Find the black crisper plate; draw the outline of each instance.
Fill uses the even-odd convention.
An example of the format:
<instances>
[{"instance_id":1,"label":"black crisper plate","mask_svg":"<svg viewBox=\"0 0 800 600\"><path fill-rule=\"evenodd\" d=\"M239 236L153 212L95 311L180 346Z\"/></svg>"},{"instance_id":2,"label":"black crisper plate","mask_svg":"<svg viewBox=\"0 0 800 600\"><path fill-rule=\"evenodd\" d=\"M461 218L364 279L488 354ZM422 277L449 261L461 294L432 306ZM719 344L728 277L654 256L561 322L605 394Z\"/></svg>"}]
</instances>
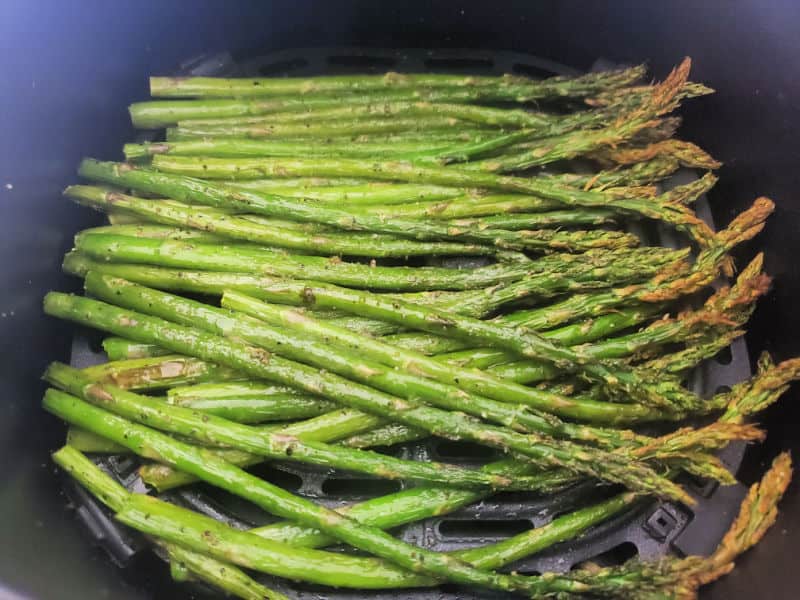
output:
<instances>
[{"instance_id":1,"label":"black crisper plate","mask_svg":"<svg viewBox=\"0 0 800 600\"><path fill-rule=\"evenodd\" d=\"M697 501L692 508L670 502L653 501L589 530L578 539L557 545L508 567L524 575L551 571L564 572L585 561L606 564L617 563L638 554L643 559L654 559L667 553L706 554L714 549L736 513L746 490L740 485L721 487L712 482L686 480L687 488ZM515 73L535 77L576 74L574 70L543 59L519 53L464 50L319 48L280 51L254 57L234 57L228 54L198 57L181 65L179 74L230 76L299 76L391 71L487 74ZM498 541L532 527L541 527L553 518L583 504L597 491L583 485L554 496L540 497L517 493L499 495L445 516L428 519L400 528L396 533L401 539L438 551L450 551ZM395 491L406 485L333 470L324 470L304 465L273 463L259 471L265 478L325 505L335 507ZM115 522L108 511L70 480L66 487L77 513L95 539L123 569L140 553L151 549L142 537ZM268 523L273 518L253 506L226 493L199 484L161 496L165 499L210 515L241 529ZM501 597L494 593L446 586L433 590L404 590L398 593L325 589L262 576L265 583L295 598L450 600ZM733 343L730 353L706 362L691 375L691 388L706 397L751 375L744 339ZM409 444L393 449L398 455L409 458L479 465L495 457L484 448L441 440ZM136 473L137 459L111 456L97 458L98 463L132 491L148 491ZM106 361L96 336L81 332L73 341L72 364L78 368ZM737 471L744 455L744 444L736 443L725 449L720 456L733 473ZM668 230L636 230L646 241L675 246L678 241ZM697 175L684 169L664 184L667 188L692 181ZM713 225L706 198L697 203L698 214ZM598 60L596 70L615 66ZM198 584L197 593L210 592Z\"/></svg>"}]
</instances>

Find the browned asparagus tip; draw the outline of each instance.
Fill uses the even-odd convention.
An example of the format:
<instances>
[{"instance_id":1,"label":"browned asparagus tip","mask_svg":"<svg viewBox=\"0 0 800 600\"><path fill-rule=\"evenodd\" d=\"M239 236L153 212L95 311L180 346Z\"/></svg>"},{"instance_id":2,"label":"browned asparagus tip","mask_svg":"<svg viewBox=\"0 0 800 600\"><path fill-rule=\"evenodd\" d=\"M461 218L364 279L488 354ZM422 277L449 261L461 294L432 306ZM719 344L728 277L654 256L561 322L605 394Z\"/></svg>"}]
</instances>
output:
<instances>
[{"instance_id":1,"label":"browned asparagus tip","mask_svg":"<svg viewBox=\"0 0 800 600\"><path fill-rule=\"evenodd\" d=\"M700 571L692 576L692 581L696 587L709 583L732 569L736 558L761 540L770 527L774 524L778 513L777 505L791 481L792 463L788 451L778 456L762 479L751 487L741 506L739 514L717 549L708 561L708 570Z\"/></svg>"},{"instance_id":2,"label":"browned asparagus tip","mask_svg":"<svg viewBox=\"0 0 800 600\"><path fill-rule=\"evenodd\" d=\"M673 139L668 139L653 143L641 148L631 147L626 147L608 150L603 153L603 158L624 165L633 164L653 159L659 157L671 157L677 159L681 165L690 168L698 168L711 170L719 168L721 164L698 146L688 141Z\"/></svg>"},{"instance_id":3,"label":"browned asparagus tip","mask_svg":"<svg viewBox=\"0 0 800 600\"><path fill-rule=\"evenodd\" d=\"M659 107L660 111L658 114L662 114L668 112L674 108L677 95L688 79L689 72L691 68L691 59L687 56L665 79L661 84L657 84L653 91L651 102L654 107Z\"/></svg>"},{"instance_id":4,"label":"browned asparagus tip","mask_svg":"<svg viewBox=\"0 0 800 600\"><path fill-rule=\"evenodd\" d=\"M723 247L729 248L742 242L750 239L759 233L763 228L767 217L774 211L775 205L773 201L766 197L760 197L756 199L751 207L741 213L730 223L728 227L717 234L717 239Z\"/></svg>"},{"instance_id":5,"label":"browned asparagus tip","mask_svg":"<svg viewBox=\"0 0 800 600\"><path fill-rule=\"evenodd\" d=\"M721 288L706 301L705 306L710 310L712 309L729 315L739 307L752 305L756 300L768 292L772 281L771 277L761 272L763 264L763 253L759 253L742 271L733 287L726 286Z\"/></svg>"}]
</instances>

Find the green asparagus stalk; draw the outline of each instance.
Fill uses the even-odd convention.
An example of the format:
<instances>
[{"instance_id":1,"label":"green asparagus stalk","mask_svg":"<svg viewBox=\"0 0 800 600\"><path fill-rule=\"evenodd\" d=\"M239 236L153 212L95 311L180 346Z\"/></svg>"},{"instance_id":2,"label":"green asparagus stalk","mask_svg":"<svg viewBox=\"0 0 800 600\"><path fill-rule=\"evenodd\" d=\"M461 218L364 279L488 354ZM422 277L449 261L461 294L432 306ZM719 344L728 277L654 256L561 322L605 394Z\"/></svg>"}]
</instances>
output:
<instances>
[{"instance_id":1,"label":"green asparagus stalk","mask_svg":"<svg viewBox=\"0 0 800 600\"><path fill-rule=\"evenodd\" d=\"M187 139L183 141L161 142L152 142L141 144L124 144L123 150L126 160L133 161L159 154L168 154L180 156L241 157L284 156L316 156L325 157L344 156L355 158L433 156L454 150L454 144L445 141L419 142L408 142L355 144L344 141L333 141L336 137L326 143L321 144L281 139L269 140L257 140L246 138L225 138ZM175 131L179 133L189 131L194 127L207 126L211 124L194 121L184 123Z\"/></svg>"},{"instance_id":2,"label":"green asparagus stalk","mask_svg":"<svg viewBox=\"0 0 800 600\"><path fill-rule=\"evenodd\" d=\"M519 109L499 108L468 104L403 100L363 104L350 104L344 103L337 107L325 108L310 107L303 111L287 111L260 115L238 116L213 119L195 119L179 121L177 126L215 126L253 124L319 123L323 122L393 117L403 118L412 117L445 117L474 122L481 126L504 128L528 127L532 129L550 126L561 119L552 114ZM576 114L600 112L593 109Z\"/></svg>"},{"instance_id":3,"label":"green asparagus stalk","mask_svg":"<svg viewBox=\"0 0 800 600\"><path fill-rule=\"evenodd\" d=\"M289 600L287 596L276 591L268 588L251 578L241 570L226 562L221 561L183 547L177 544L167 544L166 546L172 566L178 565L189 570L193 576L222 590L237 597L250 600Z\"/></svg>"},{"instance_id":4,"label":"green asparagus stalk","mask_svg":"<svg viewBox=\"0 0 800 600\"><path fill-rule=\"evenodd\" d=\"M631 433L598 430L555 422L512 406L463 391L469 386L453 387L462 379L483 379L483 373L462 373L421 355L397 349L389 345L310 318L294 311L263 304L246 296L225 294L222 304L265 319L275 327L229 315L224 311L191 301L173 297L169 312L156 311L159 316L184 324L196 324L216 334L237 337L296 360L316 365L348 378L410 400L420 398L435 406L460 411L523 431L535 431L618 445L627 443L633 438ZM125 304L131 308L142 310L145 305L152 308L168 296L136 287ZM281 330L295 331L312 335L316 343L304 342L302 352L288 348ZM106 299L111 297L108 292L92 287L93 292ZM562 400L542 393L540 402ZM419 375L430 376L446 385L440 385ZM384 364L396 369L385 369Z\"/></svg>"},{"instance_id":5,"label":"green asparagus stalk","mask_svg":"<svg viewBox=\"0 0 800 600\"><path fill-rule=\"evenodd\" d=\"M536 196L517 194L487 194L477 195L470 195L447 198L440 200L411 202L403 204L375 205L346 204L347 209L355 213L379 216L386 218L421 218L441 220L468 217L487 216L510 213L537 213L561 208L559 204ZM234 185L243 184L247 182L238 182Z\"/></svg>"},{"instance_id":6,"label":"green asparagus stalk","mask_svg":"<svg viewBox=\"0 0 800 600\"><path fill-rule=\"evenodd\" d=\"M578 255L553 255L541 258L533 262L515 263L517 267L537 275L512 284L462 292L432 292L397 294L397 298L461 313L480 317L508 303L532 297L545 298L566 292L576 292L606 288L610 285L636 282L663 270L687 255L688 250L676 251L645 247L640 249L624 249L616 251L591 251ZM302 288L309 286L323 286L327 284L298 280L272 279L252 274L181 270L119 263L108 263L95 261L80 253L72 252L65 257L64 270L83 277L90 269L118 276L163 289L220 295L225 289L234 289L263 299L299 305ZM360 317L337 319L340 324L377 335L396 332L398 326ZM287 293L286 285L297 288L297 294Z\"/></svg>"},{"instance_id":7,"label":"green asparagus stalk","mask_svg":"<svg viewBox=\"0 0 800 600\"><path fill-rule=\"evenodd\" d=\"M410 299L415 302L470 315L480 316L507 303L531 296L547 297L563 291L579 291L616 283L629 283L663 270L665 265L681 257L681 252L665 252L659 248L595 254L590 252L580 255L561 255L542 258L534 262L522 263L527 269L542 268L545 272L518 284L499 286L480 291L457 293L432 293L401 295L402 299ZM310 282L279 280L271 281L266 278L246 274L181 271L141 266L95 262L77 253L70 253L64 260L64 270L83 277L90 269L125 278L163 289L221 294L224 289L235 289L266 300L300 304L302 291L306 287L324 285ZM390 333L396 330L396 326L367 319L353 317L348 319L337 319L338 323L357 330L374 334ZM544 321L536 311L508 316L509 324L533 325L537 320ZM297 291L293 293L285 288L292 284ZM559 314L567 314L564 309Z\"/></svg>"},{"instance_id":8,"label":"green asparagus stalk","mask_svg":"<svg viewBox=\"0 0 800 600\"><path fill-rule=\"evenodd\" d=\"M247 381L206 385L202 384L187 386L172 387L166 395L169 403L222 417L229 420L241 423L252 423L300 419L318 416L336 409L334 404L297 392L290 388Z\"/></svg>"},{"instance_id":9,"label":"green asparagus stalk","mask_svg":"<svg viewBox=\"0 0 800 600\"><path fill-rule=\"evenodd\" d=\"M570 227L592 225L603 225L615 223L617 219L613 212L600 209L550 211L539 213L501 214L477 218L452 220L448 222L453 227L481 227L489 229L525 230L554 227ZM523 230L520 235L526 235Z\"/></svg>"},{"instance_id":10,"label":"green asparagus stalk","mask_svg":"<svg viewBox=\"0 0 800 600\"><path fill-rule=\"evenodd\" d=\"M632 442L641 443L632 433L584 428L541 418L519 410L511 410L505 405L477 396L466 396L459 389L434 384L413 374L384 369L380 364L362 359L356 354L352 354L344 347L328 349L328 345L306 342L302 351L292 351L291 336L285 339L280 332L245 320L241 325L222 311L192 302L173 298L168 310L159 310L161 293L150 294L144 289L137 300L130 297L126 305L137 308L155 309L156 314L187 324L197 323L210 331L251 341L267 349L320 367L410 400L422 398L437 406L461 411L509 426L514 429L554 432L578 439L595 441L614 446L625 446ZM530 438L528 447L520 447L512 437L506 440L506 446L521 454L535 458L539 456L536 438ZM109 293L92 287L93 292L101 297L108 297ZM405 362L403 369L415 369ZM538 445L552 443L538 439ZM554 449L551 454L558 455L560 450ZM321 334L324 339L336 336ZM560 467L565 463L555 463Z\"/></svg>"},{"instance_id":11,"label":"green asparagus stalk","mask_svg":"<svg viewBox=\"0 0 800 600\"><path fill-rule=\"evenodd\" d=\"M350 436L342 440L340 444L347 447L365 449L386 446L391 446L402 443L423 439L429 436L427 432L398 423L391 423L363 433Z\"/></svg>"},{"instance_id":12,"label":"green asparagus stalk","mask_svg":"<svg viewBox=\"0 0 800 600\"><path fill-rule=\"evenodd\" d=\"M605 92L633 83L644 75L645 70L643 65L622 70L593 73L575 77L554 77L538 81L527 78L508 75L499 76L468 76L437 74L402 74L391 72L381 75L325 76L310 78L237 78L232 79L200 77L181 78L167 77L150 77L150 94L155 97L250 97L283 96L351 93L355 96L390 90L449 89L488 90L498 95L493 98L515 99L524 94L525 99L520 101L541 100L547 98L584 97Z\"/></svg>"},{"instance_id":13,"label":"green asparagus stalk","mask_svg":"<svg viewBox=\"0 0 800 600\"><path fill-rule=\"evenodd\" d=\"M508 249L522 248L516 234L500 235L501 230L483 231L454 229L440 224L399 219L387 220L367 215L353 215L344 211L310 206L289 198L240 191L232 192L229 188L192 178L160 173L126 164L104 163L87 159L82 162L79 173L90 179L165 195L177 200L189 199L214 206L237 206L266 216L326 224L349 230L367 230L418 239L460 239L482 243L490 243ZM668 222L693 235L698 242L704 242L713 235L708 227L684 206L659 202L653 199L615 198L611 201L602 193L568 188L543 178L525 178L503 177L492 174L467 172L441 167L420 167L404 163L359 162L342 159L324 162L313 159L259 160L259 176L279 172L285 176L325 175L340 176L342 168L350 175L433 183L461 187L480 187L532 194L570 206L606 207L621 213L638 215ZM211 175L211 170L202 168L207 162L198 162L193 156L184 158L199 166L204 177ZM161 169L164 165L160 159L176 161L178 157L156 156L153 160Z\"/></svg>"},{"instance_id":14,"label":"green asparagus stalk","mask_svg":"<svg viewBox=\"0 0 800 600\"><path fill-rule=\"evenodd\" d=\"M516 302L529 297L547 298L560 293L606 288L610 285L636 282L662 271L688 255L688 249L674 251L656 247L646 247L630 249L588 251L582 254L560 254L541 257L534 261L508 263L494 268L502 271L528 273L530 277L510 284L460 292L430 292L395 294L398 298L474 316L483 316L509 302ZM225 289L236 289L264 299L284 297L284 302L299 304L300 300L285 293L287 285L322 286L326 284L298 280L272 279L254 274L180 270L130 264L98 262L81 253L72 252L65 257L64 268L67 272L82 276L91 269L141 282L156 287L210 294L220 294ZM396 326L358 317L350 317L345 321L340 321L348 326L373 333L394 332Z\"/></svg>"},{"instance_id":15,"label":"green asparagus stalk","mask_svg":"<svg viewBox=\"0 0 800 600\"><path fill-rule=\"evenodd\" d=\"M351 409L340 409L306 420L297 422L278 429L273 429L273 433L314 441L331 442L382 426L386 422L377 417ZM144 482L159 490L163 491L194 482L196 477L163 464L149 464L140 467L140 474ZM263 462L263 456L235 449L226 449L218 450L210 449L228 462L241 467L245 467ZM558 477L538 478L530 483L541 491L550 491L563 486L566 479L563 475ZM514 475L518 474L515 470Z\"/></svg>"},{"instance_id":16,"label":"green asparagus stalk","mask_svg":"<svg viewBox=\"0 0 800 600\"><path fill-rule=\"evenodd\" d=\"M592 152L609 145L619 144L629 140L643 130L658 125L657 115L674 108L674 103L667 103L665 107L640 108L632 113L620 116L616 121L601 129L591 130L580 129L538 139L529 143L529 147L522 148L514 151L514 147L504 156L486 158L482 160L473 160L477 155L468 149L459 148L452 152L445 151L438 155L439 161L444 164L472 161L458 168L499 173L518 171L559 161L572 159Z\"/></svg>"},{"instance_id":17,"label":"green asparagus stalk","mask_svg":"<svg viewBox=\"0 0 800 600\"><path fill-rule=\"evenodd\" d=\"M164 356L171 354L167 350L151 344L143 344L135 342L118 337L111 336L104 339L102 345L110 361L118 361L122 360Z\"/></svg>"},{"instance_id":18,"label":"green asparagus stalk","mask_svg":"<svg viewBox=\"0 0 800 600\"><path fill-rule=\"evenodd\" d=\"M303 252L381 257L425 255L481 255L491 253L493 249L477 245L442 242L425 243L368 234L315 232L305 234L295 228L270 223L266 226L232 215L223 215L181 203L145 200L90 186L70 186L64 194L79 199L80 203L102 209L121 209L156 222L199 229L233 239L261 243L272 246L290 248ZM639 239L628 233L603 231L578 231L566 232L544 229L537 231L526 231L519 234L531 248L579 251L594 248L611 248L637 245ZM579 224L579 219L564 216L551 224ZM514 228L537 226L536 218ZM454 226L470 227L469 223ZM484 227L484 223L476 223L477 227ZM193 245L204 240L192 240ZM588 224L597 220L589 219Z\"/></svg>"},{"instance_id":19,"label":"green asparagus stalk","mask_svg":"<svg viewBox=\"0 0 800 600\"><path fill-rule=\"evenodd\" d=\"M185 125L172 128L168 131L168 141L185 141L201 138L249 138L259 139L272 137L312 139L329 137L395 133L408 131L453 130L457 131L467 122L448 117L429 116L424 118L382 118L354 119L316 123L256 124L205 126L192 125L191 121Z\"/></svg>"},{"instance_id":20,"label":"green asparagus stalk","mask_svg":"<svg viewBox=\"0 0 800 600\"><path fill-rule=\"evenodd\" d=\"M552 343L531 332L516 331L472 318L449 314L424 306L394 299L385 300L373 294L348 295L348 291L330 288L315 288L307 287L304 292L307 303L324 308L335 308L395 323L402 326L449 335L510 350L524 357L545 360L564 370L581 371L612 387L632 396L663 404L660 400L660 392L656 392L638 376L621 366L614 367L613 372L584 352ZM685 393L681 395L679 390L673 390L673 395L686 402L681 408L694 408L693 401Z\"/></svg>"},{"instance_id":21,"label":"green asparagus stalk","mask_svg":"<svg viewBox=\"0 0 800 600\"><path fill-rule=\"evenodd\" d=\"M617 187L650 185L666 178L673 174L680 166L679 162L671 157L659 156L650 160L637 163L626 168L614 167L594 173L585 174L574 173L555 174L551 176L563 184L579 188L600 190Z\"/></svg>"},{"instance_id":22,"label":"green asparagus stalk","mask_svg":"<svg viewBox=\"0 0 800 600\"><path fill-rule=\"evenodd\" d=\"M170 405L158 400L138 395L110 385L92 382L78 371L54 362L44 376L50 383L132 420L144 423L203 442L220 444L266 457L293 460L363 472L392 479L406 478L440 482L456 486L478 487L483 486L517 487L517 484L503 478L489 477L468 470L439 463L424 463L399 459L365 451L351 450L282 434L275 434L182 407Z\"/></svg>"},{"instance_id":23,"label":"green asparagus stalk","mask_svg":"<svg viewBox=\"0 0 800 600\"><path fill-rule=\"evenodd\" d=\"M125 454L128 449L93 433L77 427L69 427L67 434L67 444L71 447L83 452L96 453Z\"/></svg>"},{"instance_id":24,"label":"green asparagus stalk","mask_svg":"<svg viewBox=\"0 0 800 600\"><path fill-rule=\"evenodd\" d=\"M136 223L138 224L114 225L103 226L86 229L85 231L90 233L118 235L159 239L165 239L184 240L189 239L201 242L221 242L224 238L205 232L194 229L185 229L154 224L146 223Z\"/></svg>"},{"instance_id":25,"label":"green asparagus stalk","mask_svg":"<svg viewBox=\"0 0 800 600\"><path fill-rule=\"evenodd\" d=\"M275 277L284 277L315 280L373 289L406 291L438 289L473 289L519 279L527 275L524 265L494 265L477 269L465 270L434 267L381 267L330 259L325 257L288 254L268 248L243 245L221 245L96 234L77 234L74 248L98 259L119 262L153 264L182 268L196 268L213 271L248 272Z\"/></svg>"},{"instance_id":26,"label":"green asparagus stalk","mask_svg":"<svg viewBox=\"0 0 800 600\"><path fill-rule=\"evenodd\" d=\"M641 457L662 456L672 453L672 460L698 445L702 449L715 449L738 437L745 439L758 439L761 434L756 430L738 430L736 424L741 417L754 414L770 405L786 390L785 386L792 380L797 378L797 361L788 361L776 367L762 360L758 376L752 381L737 387L730 394L715 397L712 402L719 408L736 407L724 415L719 422L698 430L684 429L633 450L634 455ZM418 514L416 509L425 510L427 500L414 496L418 488L363 503L364 509L372 508L374 503L379 504L383 501L390 503L385 514L395 515L399 518L409 510L419 518L442 513L432 506L438 512ZM191 481L179 472L150 473L146 480L163 490L175 485L182 485ZM486 465L485 469L511 475L523 472L513 470L524 468L524 464L512 461L503 461ZM279 528L277 534L283 539L290 534L285 527ZM385 526L390 527L407 521L389 521ZM550 472L557 486L560 475ZM409 495L413 496L407 504L402 501ZM444 500L452 499L452 495L445 495ZM732 431L729 426L730 422L735 425ZM367 512L368 517L372 519L372 512ZM360 510L362 504L352 510ZM263 529L272 531L271 526Z\"/></svg>"},{"instance_id":27,"label":"green asparagus stalk","mask_svg":"<svg viewBox=\"0 0 800 600\"><path fill-rule=\"evenodd\" d=\"M664 311L663 306L640 305L621 309L615 312L541 332L542 336L570 346L583 343L594 342L600 343L614 334L639 324ZM419 336L407 333L386 336L385 341L396 346L430 355L436 355L437 360L467 367L484 368L513 360L510 354L491 348L462 349L454 344L434 344L439 338ZM496 323L527 327L524 318L528 311L523 310L493 318Z\"/></svg>"},{"instance_id":28,"label":"green asparagus stalk","mask_svg":"<svg viewBox=\"0 0 800 600\"><path fill-rule=\"evenodd\" d=\"M481 245L442 242L416 242L408 240L367 234L311 232L307 234L295 229L273 225L265 226L234 215L223 215L181 203L140 199L89 186L70 186L64 193L79 200L81 204L104 209L120 209L158 223L188 227L218 234L217 243L225 238L253 242L317 254L342 254L354 256L383 257L400 257L424 255L483 255L492 253L492 249ZM566 246L584 241L573 234L551 232L549 243L553 245L562 244ZM623 235L596 235L596 244L624 244L633 245L633 240ZM96 231L91 231L87 235L102 235ZM206 242L202 240L191 240L192 244ZM587 236L586 244L590 243L592 236Z\"/></svg>"},{"instance_id":29,"label":"green asparagus stalk","mask_svg":"<svg viewBox=\"0 0 800 600\"><path fill-rule=\"evenodd\" d=\"M318 186L308 184L304 185L284 186L283 183L293 181L286 179L262 179L255 180L228 182L229 187L299 198L308 198L321 202L338 203L360 207L374 204L381 205L403 204L413 202L439 201L451 198L467 196L480 197L480 191L461 188L454 188L442 186L388 183L384 182L361 182L355 179L350 184Z\"/></svg>"},{"instance_id":30,"label":"green asparagus stalk","mask_svg":"<svg viewBox=\"0 0 800 600\"><path fill-rule=\"evenodd\" d=\"M276 188L296 193L300 190L308 189L312 191L330 187L348 188L352 186L360 187L365 185L369 186L373 183L357 178L333 178L311 177L302 177L300 178L279 178L255 180L244 182L238 182L230 185L238 187L243 187L247 189L258 189L264 191L276 189ZM395 141L395 137L384 138L389 142ZM457 138L447 137L446 140L450 141ZM279 194L282 195L292 195L290 194Z\"/></svg>"}]
</instances>

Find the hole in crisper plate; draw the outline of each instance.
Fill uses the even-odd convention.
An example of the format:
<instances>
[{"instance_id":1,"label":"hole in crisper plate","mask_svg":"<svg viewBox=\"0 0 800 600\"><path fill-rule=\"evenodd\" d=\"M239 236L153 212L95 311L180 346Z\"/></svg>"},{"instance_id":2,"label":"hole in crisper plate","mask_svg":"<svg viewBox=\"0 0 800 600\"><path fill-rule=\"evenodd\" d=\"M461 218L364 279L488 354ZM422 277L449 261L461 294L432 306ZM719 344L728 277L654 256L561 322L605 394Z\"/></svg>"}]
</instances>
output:
<instances>
[{"instance_id":1,"label":"hole in crisper plate","mask_svg":"<svg viewBox=\"0 0 800 600\"><path fill-rule=\"evenodd\" d=\"M515 535L529 530L533 527L530 521L521 519L514 520L508 519L469 519L447 519L439 523L438 530L442 537L465 538L503 538Z\"/></svg>"},{"instance_id":2,"label":"hole in crisper plate","mask_svg":"<svg viewBox=\"0 0 800 600\"><path fill-rule=\"evenodd\" d=\"M401 484L399 481L376 479L331 478L324 481L322 485L322 490L326 495L340 497L365 497L379 496L394 493L401 489Z\"/></svg>"}]
</instances>

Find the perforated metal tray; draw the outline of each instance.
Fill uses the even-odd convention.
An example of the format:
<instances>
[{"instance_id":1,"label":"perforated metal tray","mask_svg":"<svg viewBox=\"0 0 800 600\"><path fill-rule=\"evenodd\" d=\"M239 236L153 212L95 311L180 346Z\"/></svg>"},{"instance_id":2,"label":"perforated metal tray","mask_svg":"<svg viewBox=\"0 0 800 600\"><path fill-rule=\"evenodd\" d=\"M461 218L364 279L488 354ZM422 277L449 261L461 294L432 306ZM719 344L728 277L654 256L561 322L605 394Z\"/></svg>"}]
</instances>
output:
<instances>
[{"instance_id":1,"label":"perforated metal tray","mask_svg":"<svg viewBox=\"0 0 800 600\"><path fill-rule=\"evenodd\" d=\"M631 510L589 530L577 539L557 545L507 567L520 573L565 572L584 561L613 565L635 555L651 560L669 553L704 554L713 550L734 517L746 490L740 485L721 487L711 482L686 479L686 487L697 501L692 508L670 502L653 502ZM194 58L179 66L181 75L255 76L308 75L396 71L405 72L429 71L480 74L518 73L533 77L575 74L573 70L550 61L519 53L472 50L447 50L335 48L295 49L248 57L224 54ZM606 491L583 484L556 496L538 497L527 494L501 494L445 516L428 519L398 529L395 534L409 542L437 551L455 550L498 541L533 527L539 527ZM272 463L255 469L265 478L332 508L402 489L406 484L377 480L354 474L290 463ZM77 514L86 525L94 541L106 550L114 562L124 569L139 553L151 551L143 538L115 522L108 511L75 484L65 478L66 489ZM246 502L201 484L162 495L165 499L210 515L241 529L269 523L273 518ZM452 600L502 597L495 593L470 590L448 585L432 590L404 590L398 593L325 589L264 576L264 582L294 598ZM731 347L730 351L704 363L690 375L690 388L706 397L751 375L746 345L740 338ZM478 466L495 456L484 448L441 440L408 444L391 449L396 455L419 460L436 460ZM132 491L149 491L135 472L139 461L127 456L96 457L99 464ZM106 361L97 333L81 330L73 339L72 365L82 367ZM647 241L675 247L679 242L668 229L635 229ZM733 473L739 469L745 445L736 443L722 451L721 458ZM697 175L683 169L663 185L668 188L691 181ZM706 198L695 205L699 215L713 226ZM598 60L595 71L616 66ZM198 595L212 592L197 584Z\"/></svg>"}]
</instances>

